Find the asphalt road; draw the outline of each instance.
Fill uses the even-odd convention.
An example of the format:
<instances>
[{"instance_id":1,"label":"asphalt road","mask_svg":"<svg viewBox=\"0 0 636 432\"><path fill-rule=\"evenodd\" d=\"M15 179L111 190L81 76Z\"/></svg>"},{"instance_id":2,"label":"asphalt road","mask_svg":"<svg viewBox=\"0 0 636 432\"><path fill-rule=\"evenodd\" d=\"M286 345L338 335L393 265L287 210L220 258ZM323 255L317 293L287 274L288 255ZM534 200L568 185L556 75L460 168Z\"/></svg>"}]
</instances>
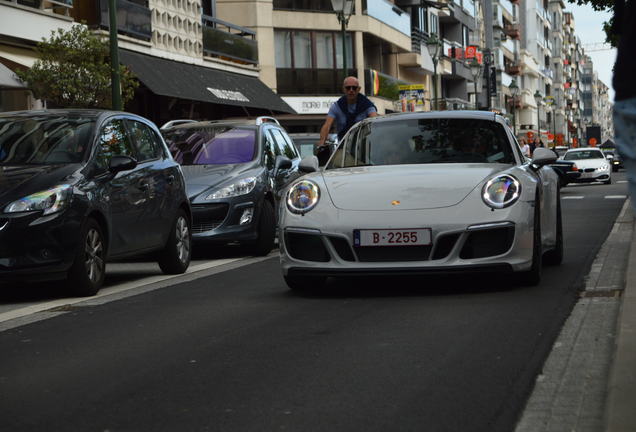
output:
<instances>
[{"instance_id":1,"label":"asphalt road","mask_svg":"<svg viewBox=\"0 0 636 432\"><path fill-rule=\"evenodd\" d=\"M390 278L333 282L322 292L306 296L293 295L286 289L275 258L180 283L181 278L172 278L167 286L114 301L77 303L62 309L57 316L0 332L0 417L3 430L116 431L511 431L553 342L570 311L591 264L624 203L626 184L570 186L562 190L566 258L560 267L545 267L542 284L537 287L514 287L492 278ZM44 301L41 290L35 300L17 289L4 293L5 302ZM137 280L133 274L119 277L115 284Z\"/></svg>"}]
</instances>

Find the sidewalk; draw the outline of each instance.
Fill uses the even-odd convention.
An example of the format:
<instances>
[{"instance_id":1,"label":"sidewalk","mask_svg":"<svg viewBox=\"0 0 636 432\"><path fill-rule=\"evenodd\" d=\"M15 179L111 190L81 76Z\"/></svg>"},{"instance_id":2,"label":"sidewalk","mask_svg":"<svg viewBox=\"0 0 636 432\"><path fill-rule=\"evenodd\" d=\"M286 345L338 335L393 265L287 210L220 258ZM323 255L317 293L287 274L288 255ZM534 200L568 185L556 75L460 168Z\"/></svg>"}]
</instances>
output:
<instances>
[{"instance_id":1,"label":"sidewalk","mask_svg":"<svg viewBox=\"0 0 636 432\"><path fill-rule=\"evenodd\" d=\"M636 242L634 215L628 198L611 232L595 259L586 280L586 286L556 341L531 394L515 432L534 432L545 431L564 432L636 432Z\"/></svg>"}]
</instances>

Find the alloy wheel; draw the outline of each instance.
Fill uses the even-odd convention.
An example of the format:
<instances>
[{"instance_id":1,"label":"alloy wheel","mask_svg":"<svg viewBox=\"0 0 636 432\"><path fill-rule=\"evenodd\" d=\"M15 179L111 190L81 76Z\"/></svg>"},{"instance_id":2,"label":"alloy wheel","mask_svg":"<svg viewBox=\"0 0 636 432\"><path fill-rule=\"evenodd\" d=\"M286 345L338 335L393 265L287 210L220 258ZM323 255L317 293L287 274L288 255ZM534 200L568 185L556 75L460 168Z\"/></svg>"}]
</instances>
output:
<instances>
[{"instance_id":1,"label":"alloy wheel","mask_svg":"<svg viewBox=\"0 0 636 432\"><path fill-rule=\"evenodd\" d=\"M88 278L93 284L100 280L103 274L104 270L103 245L100 234L96 229L92 228L88 231L86 238L85 249L86 258L85 263Z\"/></svg>"},{"instance_id":2,"label":"alloy wheel","mask_svg":"<svg viewBox=\"0 0 636 432\"><path fill-rule=\"evenodd\" d=\"M178 258L181 262L185 262L188 258L190 253L190 241L189 228L187 223L184 217L179 217L176 223L176 228L175 232L176 238L176 245Z\"/></svg>"}]
</instances>

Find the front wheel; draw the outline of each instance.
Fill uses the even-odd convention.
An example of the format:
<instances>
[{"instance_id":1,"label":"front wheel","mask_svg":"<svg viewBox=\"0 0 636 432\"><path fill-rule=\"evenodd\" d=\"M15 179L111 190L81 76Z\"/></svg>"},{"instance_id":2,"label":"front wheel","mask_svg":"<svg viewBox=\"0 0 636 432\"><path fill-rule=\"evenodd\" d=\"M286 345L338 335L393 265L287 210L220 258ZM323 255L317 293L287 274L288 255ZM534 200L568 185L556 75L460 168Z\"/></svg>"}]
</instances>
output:
<instances>
[{"instance_id":1,"label":"front wheel","mask_svg":"<svg viewBox=\"0 0 636 432\"><path fill-rule=\"evenodd\" d=\"M560 200L560 192L557 196L557 206L556 237L556 241L555 248L546 252L543 258L547 265L561 265L563 258L563 237L562 220L562 216Z\"/></svg>"},{"instance_id":2,"label":"front wheel","mask_svg":"<svg viewBox=\"0 0 636 432\"><path fill-rule=\"evenodd\" d=\"M612 181L611 177L602 183L607 184L611 184L612 182Z\"/></svg>"},{"instance_id":3,"label":"front wheel","mask_svg":"<svg viewBox=\"0 0 636 432\"><path fill-rule=\"evenodd\" d=\"M266 256L274 248L276 232L276 224L274 210L272 205L269 201L264 200L262 205L260 217L258 223L258 236L256 241L251 246L252 253L257 256Z\"/></svg>"},{"instance_id":4,"label":"front wheel","mask_svg":"<svg viewBox=\"0 0 636 432\"><path fill-rule=\"evenodd\" d=\"M189 218L183 210L178 210L175 220L164 248L159 254L158 263L162 271L166 274L181 274L185 272L189 266L191 258L191 245L192 241Z\"/></svg>"},{"instance_id":5,"label":"front wheel","mask_svg":"<svg viewBox=\"0 0 636 432\"><path fill-rule=\"evenodd\" d=\"M69 291L76 296L91 296L96 294L102 286L105 275L105 271L106 249L102 230L98 222L93 219L88 219L85 224L82 230L78 249L73 263L68 274Z\"/></svg>"}]
</instances>

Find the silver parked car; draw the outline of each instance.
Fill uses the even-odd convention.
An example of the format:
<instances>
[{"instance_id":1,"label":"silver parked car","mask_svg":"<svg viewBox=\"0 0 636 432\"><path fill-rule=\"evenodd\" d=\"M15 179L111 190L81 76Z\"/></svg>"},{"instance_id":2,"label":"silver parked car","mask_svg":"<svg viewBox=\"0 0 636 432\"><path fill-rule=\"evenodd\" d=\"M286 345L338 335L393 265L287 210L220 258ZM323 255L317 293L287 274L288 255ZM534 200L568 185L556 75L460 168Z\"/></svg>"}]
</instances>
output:
<instances>
[{"instance_id":1,"label":"silver parked car","mask_svg":"<svg viewBox=\"0 0 636 432\"><path fill-rule=\"evenodd\" d=\"M283 277L292 290L321 287L327 277L344 276L496 271L514 273L519 282L531 285L540 282L542 262L559 265L564 254L558 176L548 165L556 160L556 153L546 149L537 149L532 160L526 160L503 118L493 113L473 111L435 112L395 114L366 119L353 127L347 134L323 170L318 170L314 156L301 160L300 170L309 173L288 187L280 212L279 236Z\"/></svg>"}]
</instances>

